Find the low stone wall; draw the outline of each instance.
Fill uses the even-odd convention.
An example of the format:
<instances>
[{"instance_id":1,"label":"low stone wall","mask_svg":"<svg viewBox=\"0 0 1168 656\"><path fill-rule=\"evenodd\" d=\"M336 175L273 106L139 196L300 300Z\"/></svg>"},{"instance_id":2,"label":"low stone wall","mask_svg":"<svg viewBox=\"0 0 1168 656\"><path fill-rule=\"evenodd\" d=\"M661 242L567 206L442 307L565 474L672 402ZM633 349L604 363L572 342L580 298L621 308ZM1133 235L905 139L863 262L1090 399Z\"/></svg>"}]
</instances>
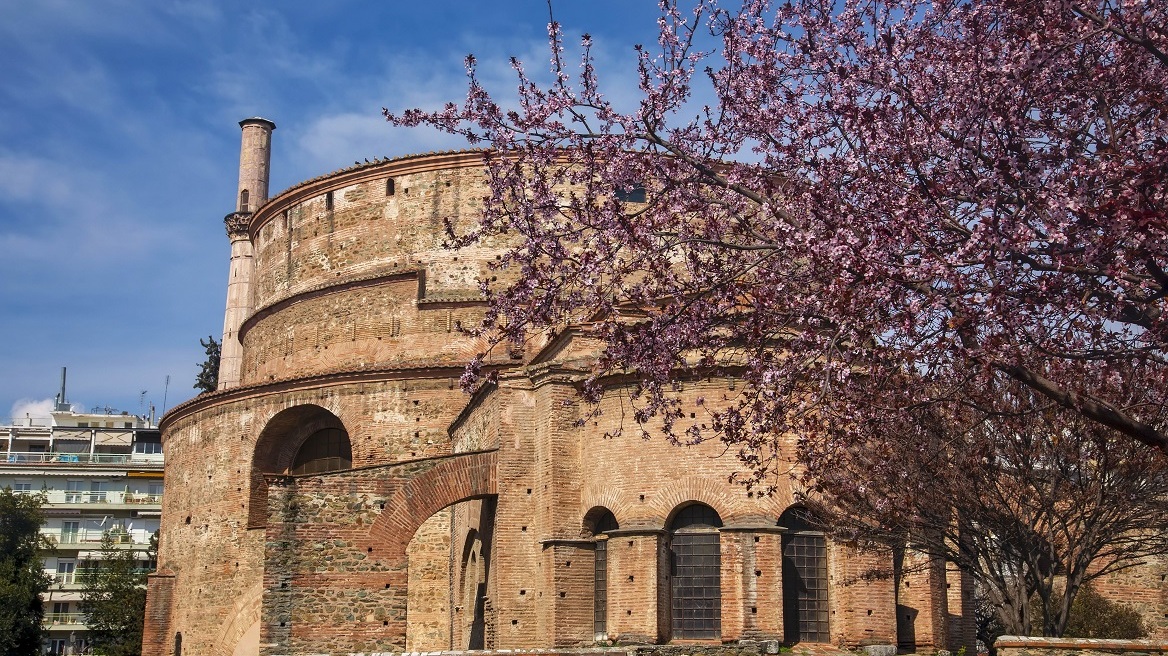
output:
<instances>
[{"instance_id":1,"label":"low stone wall","mask_svg":"<svg viewBox=\"0 0 1168 656\"><path fill-rule=\"evenodd\" d=\"M772 656L780 653L780 644L776 641L742 641L721 645L686 645L682 644L664 645L631 645L627 646L565 649L513 649L458 651L353 653L336 656ZM827 644L795 645L788 654L809 656L855 656L855 652L848 652ZM327 654L298 654L294 656L332 656Z\"/></svg>"},{"instance_id":2,"label":"low stone wall","mask_svg":"<svg viewBox=\"0 0 1168 656\"><path fill-rule=\"evenodd\" d=\"M1122 654L1126 656L1157 656L1168 653L1168 641L1158 640L1131 640L1068 638L1057 638L1002 636L994 643L999 656L1082 656Z\"/></svg>"}]
</instances>

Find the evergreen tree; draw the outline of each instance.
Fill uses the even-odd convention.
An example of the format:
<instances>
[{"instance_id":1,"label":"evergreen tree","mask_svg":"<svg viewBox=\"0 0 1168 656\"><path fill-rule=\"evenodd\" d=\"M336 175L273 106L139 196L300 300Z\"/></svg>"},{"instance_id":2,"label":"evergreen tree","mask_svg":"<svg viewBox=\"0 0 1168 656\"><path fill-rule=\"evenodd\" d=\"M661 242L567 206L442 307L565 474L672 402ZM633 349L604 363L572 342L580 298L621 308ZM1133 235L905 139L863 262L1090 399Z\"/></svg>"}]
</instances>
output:
<instances>
[{"instance_id":1,"label":"evergreen tree","mask_svg":"<svg viewBox=\"0 0 1168 656\"><path fill-rule=\"evenodd\" d=\"M200 345L205 348L206 358L202 364L193 387L204 392L213 392L217 387L221 348L220 343L209 335L206 341L200 339Z\"/></svg>"},{"instance_id":2,"label":"evergreen tree","mask_svg":"<svg viewBox=\"0 0 1168 656\"><path fill-rule=\"evenodd\" d=\"M49 578L43 570L39 552L48 546L40 535L39 528L43 521L42 496L15 493L9 487L0 491L0 654L32 654L40 651L42 636L42 623L44 611L41 596L48 588Z\"/></svg>"},{"instance_id":3,"label":"evergreen tree","mask_svg":"<svg viewBox=\"0 0 1168 656\"><path fill-rule=\"evenodd\" d=\"M114 537L108 531L103 535L100 560L89 562L84 570L81 609L86 615L94 651L101 656L140 656L141 650L146 600L146 574L138 566L138 551L116 548Z\"/></svg>"}]
</instances>

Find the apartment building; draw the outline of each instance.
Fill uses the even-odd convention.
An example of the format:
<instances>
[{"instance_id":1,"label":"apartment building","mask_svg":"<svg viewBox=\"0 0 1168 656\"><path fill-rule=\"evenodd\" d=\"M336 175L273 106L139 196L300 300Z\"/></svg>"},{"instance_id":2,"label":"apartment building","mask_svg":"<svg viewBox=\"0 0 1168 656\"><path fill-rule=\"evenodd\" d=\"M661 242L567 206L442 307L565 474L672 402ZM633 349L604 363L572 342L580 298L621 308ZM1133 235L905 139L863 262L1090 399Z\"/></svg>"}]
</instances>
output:
<instances>
[{"instance_id":1,"label":"apartment building","mask_svg":"<svg viewBox=\"0 0 1168 656\"><path fill-rule=\"evenodd\" d=\"M80 609L81 589L80 573L85 564L100 558L101 539L108 531L118 548L138 552L143 569L152 566L146 560L151 536L158 530L163 486L163 458L160 435L151 419L106 408L77 413L64 400L63 389L51 417L16 417L0 428L0 485L27 494L45 494L43 534L55 545L55 551L43 557L44 568L54 581L44 598L46 638L42 652L49 654L82 654L90 652L87 628Z\"/></svg>"}]
</instances>

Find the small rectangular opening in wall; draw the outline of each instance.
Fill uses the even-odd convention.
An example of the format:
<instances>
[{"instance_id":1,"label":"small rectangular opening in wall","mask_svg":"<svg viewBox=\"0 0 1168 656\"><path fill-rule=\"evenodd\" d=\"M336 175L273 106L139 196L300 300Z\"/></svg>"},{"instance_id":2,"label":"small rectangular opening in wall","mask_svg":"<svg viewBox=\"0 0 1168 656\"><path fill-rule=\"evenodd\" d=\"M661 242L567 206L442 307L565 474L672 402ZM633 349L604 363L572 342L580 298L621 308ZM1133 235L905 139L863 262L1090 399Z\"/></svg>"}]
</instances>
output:
<instances>
[{"instance_id":1,"label":"small rectangular opening in wall","mask_svg":"<svg viewBox=\"0 0 1168 656\"><path fill-rule=\"evenodd\" d=\"M332 210L334 207L334 192L330 191L326 193L325 200L326 210Z\"/></svg>"},{"instance_id":2,"label":"small rectangular opening in wall","mask_svg":"<svg viewBox=\"0 0 1168 656\"><path fill-rule=\"evenodd\" d=\"M628 188L617 189L615 195L618 201L629 203L645 203L647 196L645 186L638 184Z\"/></svg>"},{"instance_id":3,"label":"small rectangular opening in wall","mask_svg":"<svg viewBox=\"0 0 1168 656\"><path fill-rule=\"evenodd\" d=\"M385 195L388 196L395 196L395 183L392 177L386 180Z\"/></svg>"}]
</instances>

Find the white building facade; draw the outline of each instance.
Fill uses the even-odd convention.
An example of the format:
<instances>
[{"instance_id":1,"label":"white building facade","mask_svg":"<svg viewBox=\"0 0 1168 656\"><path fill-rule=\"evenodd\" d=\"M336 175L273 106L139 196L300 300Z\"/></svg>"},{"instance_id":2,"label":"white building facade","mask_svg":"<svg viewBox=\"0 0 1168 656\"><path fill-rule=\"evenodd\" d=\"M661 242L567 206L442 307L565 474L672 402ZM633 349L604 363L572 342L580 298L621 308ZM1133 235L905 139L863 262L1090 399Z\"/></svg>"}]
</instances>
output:
<instances>
[{"instance_id":1,"label":"white building facade","mask_svg":"<svg viewBox=\"0 0 1168 656\"><path fill-rule=\"evenodd\" d=\"M87 563L101 558L101 539L108 531L118 548L135 551L143 569L153 566L146 559L152 535L158 530L163 486L163 457L159 432L148 418L115 411L78 413L60 402L50 418L13 418L7 426L0 426L0 488L9 487L20 493L44 495L45 522L40 531L56 548L43 559L44 568L53 581L44 599L46 639L42 651L49 654L82 654L90 652L88 634L81 608L81 571Z\"/></svg>"}]
</instances>

